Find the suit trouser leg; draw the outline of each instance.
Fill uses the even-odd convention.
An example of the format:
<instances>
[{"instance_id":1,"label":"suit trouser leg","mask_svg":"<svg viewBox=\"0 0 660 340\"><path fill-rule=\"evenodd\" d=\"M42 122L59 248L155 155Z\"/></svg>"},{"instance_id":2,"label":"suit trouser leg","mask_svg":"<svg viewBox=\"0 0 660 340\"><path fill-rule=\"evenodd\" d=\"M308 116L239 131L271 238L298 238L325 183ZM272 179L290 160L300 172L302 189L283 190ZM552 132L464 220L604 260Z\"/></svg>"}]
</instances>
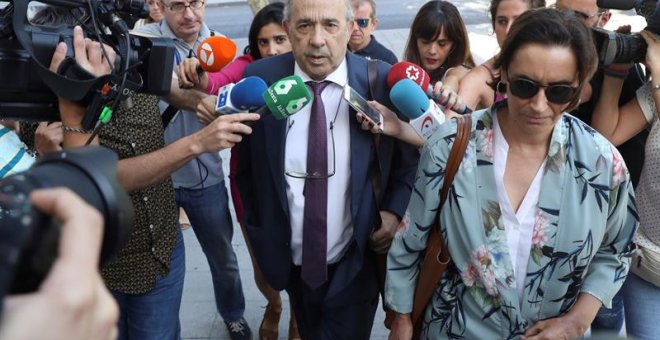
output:
<instances>
[{"instance_id":1,"label":"suit trouser leg","mask_svg":"<svg viewBox=\"0 0 660 340\"><path fill-rule=\"evenodd\" d=\"M311 289L300 279L300 267L293 266L290 283L287 289L291 302L292 307L296 316L300 333L303 339L320 339L324 340L347 339L364 340L369 339L379 298L376 280L373 270L362 270L342 292L338 293L336 298L326 299L327 292L335 272L331 266L328 271L328 281L316 290Z\"/></svg>"}]
</instances>

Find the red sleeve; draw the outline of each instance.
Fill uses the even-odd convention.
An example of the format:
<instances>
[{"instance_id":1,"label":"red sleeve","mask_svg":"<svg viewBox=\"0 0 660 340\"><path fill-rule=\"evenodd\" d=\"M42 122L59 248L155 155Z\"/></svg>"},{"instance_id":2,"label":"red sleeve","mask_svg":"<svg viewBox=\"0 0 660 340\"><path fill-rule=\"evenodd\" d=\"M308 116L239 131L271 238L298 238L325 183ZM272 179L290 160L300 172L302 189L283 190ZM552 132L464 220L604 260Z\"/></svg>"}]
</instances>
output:
<instances>
[{"instance_id":1,"label":"red sleeve","mask_svg":"<svg viewBox=\"0 0 660 340\"><path fill-rule=\"evenodd\" d=\"M236 83L242 79L244 70L254 59L248 54L244 54L233 61L218 72L208 73L209 81L205 93L215 95L221 87L231 83Z\"/></svg>"}]
</instances>

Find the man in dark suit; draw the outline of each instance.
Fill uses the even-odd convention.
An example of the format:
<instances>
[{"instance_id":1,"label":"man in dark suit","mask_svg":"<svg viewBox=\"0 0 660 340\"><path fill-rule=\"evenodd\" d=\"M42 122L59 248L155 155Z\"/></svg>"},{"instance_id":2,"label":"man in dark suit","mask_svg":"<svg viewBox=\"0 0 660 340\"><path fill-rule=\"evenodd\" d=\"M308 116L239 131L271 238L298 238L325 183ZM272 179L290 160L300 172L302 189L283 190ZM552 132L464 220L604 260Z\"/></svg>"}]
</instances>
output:
<instances>
[{"instance_id":1,"label":"man in dark suit","mask_svg":"<svg viewBox=\"0 0 660 340\"><path fill-rule=\"evenodd\" d=\"M366 59L354 55L346 50L352 26L350 2L342 0L290 0L286 6L284 23L294 52L261 60L249 65L244 75L260 77L270 84L292 74L299 75L315 93L312 103L286 120L277 120L269 115L253 126L253 133L245 138L239 148L240 162L237 180L245 206L244 222L257 259L267 281L274 289L286 289L290 297L303 339L369 339L378 300L378 285L375 261L375 252L386 253L409 200L418 154L414 147L384 136L378 145L382 189L377 206L370 172L376 164L372 133L361 130L355 118L355 112L341 98L343 86L347 83L364 97L369 97L369 84ZM377 60L377 77L372 83L373 99L390 106L385 79L390 66Z\"/></svg>"}]
</instances>

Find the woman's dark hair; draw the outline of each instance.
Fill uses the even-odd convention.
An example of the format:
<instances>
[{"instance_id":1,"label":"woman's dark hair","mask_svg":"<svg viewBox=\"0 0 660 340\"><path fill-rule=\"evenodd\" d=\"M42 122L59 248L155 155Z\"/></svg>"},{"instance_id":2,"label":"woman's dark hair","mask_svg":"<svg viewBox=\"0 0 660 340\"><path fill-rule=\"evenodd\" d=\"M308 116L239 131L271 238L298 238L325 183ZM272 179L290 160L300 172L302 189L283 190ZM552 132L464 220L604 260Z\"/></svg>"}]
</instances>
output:
<instances>
[{"instance_id":1,"label":"woman's dark hair","mask_svg":"<svg viewBox=\"0 0 660 340\"><path fill-rule=\"evenodd\" d=\"M284 12L284 4L280 2L276 2L268 5L261 9L255 16L251 24L248 37L249 44L245 49L245 54L249 54L256 60L260 59L264 56L261 56L258 46L258 36L261 29L268 24L275 23L279 25L282 25L284 17L283 10Z\"/></svg>"},{"instance_id":2,"label":"woman's dark hair","mask_svg":"<svg viewBox=\"0 0 660 340\"><path fill-rule=\"evenodd\" d=\"M434 71L430 72L430 79L436 81L441 79L447 69L461 65L465 65L469 67L474 67L474 62L471 55L469 44L469 40L466 27L458 11L454 5L446 1L440 1L436 0L427 2L424 6L421 7L413 21L410 32L409 38L404 55L406 60L419 65L422 65L417 43L417 39L423 39L429 41L434 41L443 31L448 39L452 41L453 45L451 50L442 66Z\"/></svg>"},{"instance_id":3,"label":"woman's dark hair","mask_svg":"<svg viewBox=\"0 0 660 340\"><path fill-rule=\"evenodd\" d=\"M550 47L566 47L572 51L577 61L578 88L566 111L569 111L577 107L583 87L591 79L597 68L598 62L595 48L590 30L571 12L561 12L555 9L547 8L541 8L525 12L515 20L504 42L500 53L496 56L493 67L503 70L500 74L507 72L513 59L518 51L527 45L534 44ZM496 78L495 85L500 80Z\"/></svg>"},{"instance_id":4,"label":"woman's dark hair","mask_svg":"<svg viewBox=\"0 0 660 340\"><path fill-rule=\"evenodd\" d=\"M513 1L511 0L492 0L489 9L490 16L493 29L495 29L495 22L498 8L501 3L505 1ZM529 9L543 8L546 7L546 0L514 0L517 1L521 1L527 4Z\"/></svg>"}]
</instances>

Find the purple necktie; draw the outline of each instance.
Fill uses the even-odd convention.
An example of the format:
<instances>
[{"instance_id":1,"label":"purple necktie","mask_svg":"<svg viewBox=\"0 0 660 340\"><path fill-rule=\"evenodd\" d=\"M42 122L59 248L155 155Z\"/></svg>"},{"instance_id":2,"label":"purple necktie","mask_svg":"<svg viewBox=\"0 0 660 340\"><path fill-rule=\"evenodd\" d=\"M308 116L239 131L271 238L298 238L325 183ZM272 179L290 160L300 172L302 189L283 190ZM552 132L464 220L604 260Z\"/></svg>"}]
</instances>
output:
<instances>
[{"instance_id":1,"label":"purple necktie","mask_svg":"<svg viewBox=\"0 0 660 340\"><path fill-rule=\"evenodd\" d=\"M324 106L321 96L321 92L330 82L307 82L314 93L309 125L307 156L307 173L311 178L306 178L303 194L305 198L304 215L303 219L302 266L301 275L302 279L310 288L315 289L322 285L327 279L327 175L328 171L327 152L327 124Z\"/></svg>"}]
</instances>

